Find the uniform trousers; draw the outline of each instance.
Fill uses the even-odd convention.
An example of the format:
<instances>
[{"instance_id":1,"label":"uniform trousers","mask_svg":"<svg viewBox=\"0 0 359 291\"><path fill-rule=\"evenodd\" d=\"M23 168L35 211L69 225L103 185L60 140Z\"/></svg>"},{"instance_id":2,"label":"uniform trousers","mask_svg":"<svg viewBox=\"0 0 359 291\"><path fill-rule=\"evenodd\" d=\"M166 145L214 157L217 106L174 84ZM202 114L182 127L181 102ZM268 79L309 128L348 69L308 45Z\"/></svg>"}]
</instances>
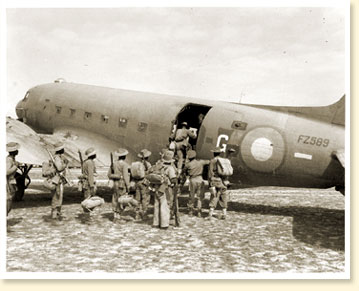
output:
<instances>
[{"instance_id":1,"label":"uniform trousers","mask_svg":"<svg viewBox=\"0 0 359 291\"><path fill-rule=\"evenodd\" d=\"M62 182L59 182L56 186L55 190L52 190L52 196L51 207L52 217L55 218L59 215L61 214L61 209L63 201L63 196L64 186Z\"/></svg>"},{"instance_id":2,"label":"uniform trousers","mask_svg":"<svg viewBox=\"0 0 359 291\"><path fill-rule=\"evenodd\" d=\"M136 200L140 203L139 206L142 207L142 212L145 213L147 212L148 207L150 199L149 191L148 188L147 184L144 179L140 180L135 182Z\"/></svg>"},{"instance_id":3,"label":"uniform trousers","mask_svg":"<svg viewBox=\"0 0 359 291\"><path fill-rule=\"evenodd\" d=\"M188 205L189 209L193 209L195 204L196 199L197 201L197 207L199 211L202 209L203 202L204 198L204 189L203 180L202 176L195 176L197 177L190 178L190 199Z\"/></svg>"},{"instance_id":4,"label":"uniform trousers","mask_svg":"<svg viewBox=\"0 0 359 291\"><path fill-rule=\"evenodd\" d=\"M153 222L153 226L158 227L164 228L169 226L170 217L170 213L169 208L167 201L166 194L157 190L157 191L154 192L154 209Z\"/></svg>"},{"instance_id":5,"label":"uniform trousers","mask_svg":"<svg viewBox=\"0 0 359 291\"><path fill-rule=\"evenodd\" d=\"M215 209L217 205L218 201L219 202L221 207L226 209L228 205L228 194L225 187L214 187L214 193L211 193L210 204L209 202L209 207Z\"/></svg>"},{"instance_id":6,"label":"uniform trousers","mask_svg":"<svg viewBox=\"0 0 359 291\"><path fill-rule=\"evenodd\" d=\"M118 200L121 196L127 194L126 188L124 186L124 182L120 180L115 180L114 183L113 189L114 191L112 197L112 208L113 212L118 213L120 213L122 209L121 208L119 203Z\"/></svg>"},{"instance_id":7,"label":"uniform trousers","mask_svg":"<svg viewBox=\"0 0 359 291\"><path fill-rule=\"evenodd\" d=\"M7 183L7 215L8 215L12 208L12 204L13 198L15 194L16 190L16 184Z\"/></svg>"}]
</instances>

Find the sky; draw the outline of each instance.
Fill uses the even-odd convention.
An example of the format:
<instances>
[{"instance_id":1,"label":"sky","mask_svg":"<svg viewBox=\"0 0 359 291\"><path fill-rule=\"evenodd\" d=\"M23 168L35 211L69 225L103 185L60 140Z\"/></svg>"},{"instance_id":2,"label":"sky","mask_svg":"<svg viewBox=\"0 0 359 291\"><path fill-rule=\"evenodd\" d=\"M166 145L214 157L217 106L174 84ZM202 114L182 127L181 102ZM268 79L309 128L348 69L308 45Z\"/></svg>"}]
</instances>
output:
<instances>
[{"instance_id":1,"label":"sky","mask_svg":"<svg viewBox=\"0 0 359 291\"><path fill-rule=\"evenodd\" d=\"M28 89L39 84L50 83L60 77L71 82L142 91L256 104L307 106L327 105L336 101L345 93L345 9L313 7L269 8L264 7L244 8L237 7L225 8L173 8L8 8L6 12L7 20L7 115L15 117L15 105L25 94Z\"/></svg>"}]
</instances>

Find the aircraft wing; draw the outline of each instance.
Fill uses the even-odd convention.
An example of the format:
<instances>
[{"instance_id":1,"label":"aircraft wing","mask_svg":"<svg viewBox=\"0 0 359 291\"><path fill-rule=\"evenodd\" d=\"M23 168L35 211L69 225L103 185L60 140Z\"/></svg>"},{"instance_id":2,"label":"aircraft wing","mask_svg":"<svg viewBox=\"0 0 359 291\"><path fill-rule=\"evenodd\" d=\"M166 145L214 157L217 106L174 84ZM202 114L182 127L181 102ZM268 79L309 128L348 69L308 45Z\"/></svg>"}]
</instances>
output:
<instances>
[{"instance_id":1,"label":"aircraft wing","mask_svg":"<svg viewBox=\"0 0 359 291\"><path fill-rule=\"evenodd\" d=\"M344 169L345 167L345 154L344 149L339 149L341 150L334 151L333 154L339 161L343 167Z\"/></svg>"},{"instance_id":2,"label":"aircraft wing","mask_svg":"<svg viewBox=\"0 0 359 291\"><path fill-rule=\"evenodd\" d=\"M16 158L16 160L22 163L37 165L42 165L43 162L49 160L49 156L46 150L46 145L43 139L33 130L23 123L17 120L7 117L6 122L6 132L7 142L16 142L20 144L19 154Z\"/></svg>"},{"instance_id":3,"label":"aircraft wing","mask_svg":"<svg viewBox=\"0 0 359 291\"><path fill-rule=\"evenodd\" d=\"M79 161L78 149L82 152L84 158L84 153L89 147L93 147L96 151L96 155L97 157L95 161L96 166L110 166L111 162L110 156L110 152L112 152L119 148L119 144L99 134L94 133L90 131L73 127L62 127L56 129L53 135L46 137L48 138L52 138L60 140L64 143L65 147L65 151L70 155L74 157Z\"/></svg>"},{"instance_id":4,"label":"aircraft wing","mask_svg":"<svg viewBox=\"0 0 359 291\"><path fill-rule=\"evenodd\" d=\"M85 130L76 128L66 127L59 128L55 130L54 134L50 135L38 134L27 125L17 120L8 117L6 121L7 135L7 142L16 142L20 144L19 154L16 159L22 163L37 165L42 165L43 162L49 160L48 150L52 153L54 153L53 149L55 144L59 141L63 142L65 146L65 155L69 162L70 167L80 167L80 161L78 153L79 149L82 153L83 159L85 159L84 153L89 147L93 147L97 153L96 166L110 166L110 153L116 150L119 146L118 144L101 135ZM130 152L129 157L130 161L134 157L134 153L131 153L131 149L129 149Z\"/></svg>"}]
</instances>

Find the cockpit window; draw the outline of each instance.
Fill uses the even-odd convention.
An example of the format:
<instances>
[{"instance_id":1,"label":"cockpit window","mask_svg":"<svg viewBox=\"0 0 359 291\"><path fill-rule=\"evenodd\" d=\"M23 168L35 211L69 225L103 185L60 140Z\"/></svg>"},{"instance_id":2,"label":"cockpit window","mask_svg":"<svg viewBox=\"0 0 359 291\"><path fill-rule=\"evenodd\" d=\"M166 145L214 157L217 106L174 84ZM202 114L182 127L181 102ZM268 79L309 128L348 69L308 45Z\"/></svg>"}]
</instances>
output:
<instances>
[{"instance_id":1,"label":"cockpit window","mask_svg":"<svg viewBox=\"0 0 359 291\"><path fill-rule=\"evenodd\" d=\"M24 95L23 101L27 101L27 100L29 96L29 92L26 92L25 97Z\"/></svg>"}]
</instances>

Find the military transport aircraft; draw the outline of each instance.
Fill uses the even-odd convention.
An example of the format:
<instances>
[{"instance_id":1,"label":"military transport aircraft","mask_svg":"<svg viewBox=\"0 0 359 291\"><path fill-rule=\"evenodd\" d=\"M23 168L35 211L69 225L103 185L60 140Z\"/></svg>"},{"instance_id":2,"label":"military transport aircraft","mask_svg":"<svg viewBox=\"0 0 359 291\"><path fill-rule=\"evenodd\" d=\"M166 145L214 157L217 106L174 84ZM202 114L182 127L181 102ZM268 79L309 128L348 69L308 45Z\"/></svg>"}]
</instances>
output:
<instances>
[{"instance_id":1,"label":"military transport aircraft","mask_svg":"<svg viewBox=\"0 0 359 291\"><path fill-rule=\"evenodd\" d=\"M332 105L320 107L283 107L245 104L191 98L108 88L66 82L61 78L52 83L41 85L29 89L25 96L17 105L16 110L18 119L38 133L60 136L82 151L91 146L96 147L98 159L103 165L110 165L110 152L122 146L130 151L129 160L133 161L140 150L146 148L152 152L151 161L158 159L160 150L168 143L169 137L175 126L185 121L199 132L197 139L191 141L200 159L211 159L211 149L218 146L225 152L234 149L231 159L234 171L231 181L236 185L240 180L242 187L265 186L279 186L313 188L325 188L334 187L344 195L344 185L345 160L344 156L345 128L345 96ZM28 151L36 145L32 142L20 146ZM49 160L46 152L41 160Z\"/></svg>"}]
</instances>

